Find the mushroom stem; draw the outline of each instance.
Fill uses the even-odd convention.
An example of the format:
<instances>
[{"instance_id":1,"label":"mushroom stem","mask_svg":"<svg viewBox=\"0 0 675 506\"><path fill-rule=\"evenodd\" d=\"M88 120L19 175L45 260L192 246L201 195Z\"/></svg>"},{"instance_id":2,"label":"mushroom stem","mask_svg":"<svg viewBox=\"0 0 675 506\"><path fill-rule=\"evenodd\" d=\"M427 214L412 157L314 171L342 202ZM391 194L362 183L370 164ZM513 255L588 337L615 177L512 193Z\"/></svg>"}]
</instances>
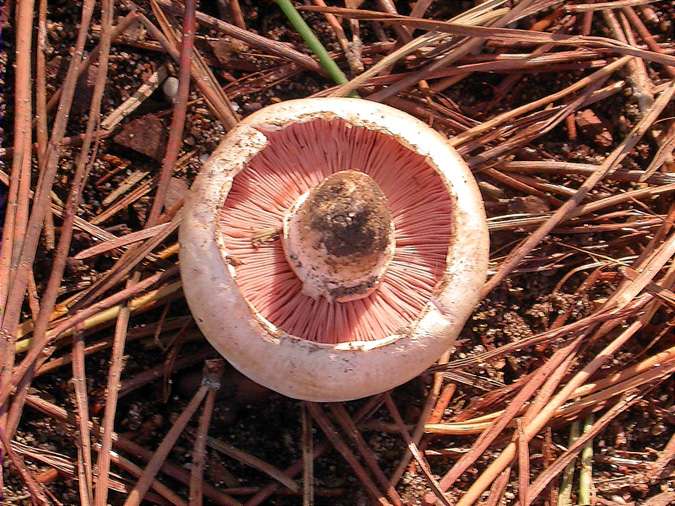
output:
<instances>
[{"instance_id":1,"label":"mushroom stem","mask_svg":"<svg viewBox=\"0 0 675 506\"><path fill-rule=\"evenodd\" d=\"M303 293L315 299L322 296L331 302L345 302L366 297L377 288L394 254L395 249L394 228L386 197L375 181L365 173L353 170L346 170L332 174L315 187L300 196L284 216L283 246L287 261L303 284Z\"/></svg>"}]
</instances>

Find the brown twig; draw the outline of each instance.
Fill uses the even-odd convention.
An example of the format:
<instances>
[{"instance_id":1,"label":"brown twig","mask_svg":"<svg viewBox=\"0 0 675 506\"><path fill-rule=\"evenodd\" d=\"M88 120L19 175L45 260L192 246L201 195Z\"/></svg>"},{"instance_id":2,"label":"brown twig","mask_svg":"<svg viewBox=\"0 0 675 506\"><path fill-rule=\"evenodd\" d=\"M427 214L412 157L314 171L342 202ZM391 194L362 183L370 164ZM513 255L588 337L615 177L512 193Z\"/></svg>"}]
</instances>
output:
<instances>
[{"instance_id":1,"label":"brown twig","mask_svg":"<svg viewBox=\"0 0 675 506\"><path fill-rule=\"evenodd\" d=\"M587 383L575 389L569 397L578 399L557 410L552 417L556 421L569 419L588 409L599 410L611 399L632 389L636 389L664 378L675 369L675 348L671 348L652 357L640 363L613 374L599 381ZM429 433L440 434L479 434L496 422L504 415L505 411L499 411L471 419L462 418L465 421L436 424L431 423L427 424L426 429ZM529 406L522 419L527 423L532 420L535 415L551 396L547 395L545 403L539 404L540 396ZM560 380L554 380L553 374L541 391L551 391L556 387ZM562 366L569 367L569 359ZM558 368L564 373L565 367ZM576 358L571 354L570 358Z\"/></svg>"},{"instance_id":2,"label":"brown twig","mask_svg":"<svg viewBox=\"0 0 675 506\"><path fill-rule=\"evenodd\" d=\"M599 2L584 4L571 4L563 6L566 12L587 12L597 10L621 9L627 6L636 6L643 5L657 0L615 0L611 2Z\"/></svg>"},{"instance_id":3,"label":"brown twig","mask_svg":"<svg viewBox=\"0 0 675 506\"><path fill-rule=\"evenodd\" d=\"M166 377L166 368L164 363L153 368L145 370L128 379L123 380L119 387L118 397L121 398L125 397L136 390L156 381L160 380ZM212 358L215 354L213 350L209 348L205 348L183 357L178 358L173 364L173 372L188 368L200 363L208 358ZM216 445L211 444L212 447Z\"/></svg>"},{"instance_id":4,"label":"brown twig","mask_svg":"<svg viewBox=\"0 0 675 506\"><path fill-rule=\"evenodd\" d=\"M518 484L518 491L520 504L529 504L529 486L530 482L529 478L530 472L530 458L528 441L523 431L523 424L522 419L517 419L516 440L518 448L518 469L519 473Z\"/></svg>"},{"instance_id":5,"label":"brown twig","mask_svg":"<svg viewBox=\"0 0 675 506\"><path fill-rule=\"evenodd\" d=\"M511 472L511 468L509 465L499 476L494 482L491 488L489 496L484 505L485 506L497 506L502 503L502 499L506 491L508 485Z\"/></svg>"},{"instance_id":6,"label":"brown twig","mask_svg":"<svg viewBox=\"0 0 675 506\"><path fill-rule=\"evenodd\" d=\"M437 423L441 421L445 411L447 408L456 390L457 386L455 383L448 383L443 389L441 393L430 417L428 423Z\"/></svg>"},{"instance_id":7,"label":"brown twig","mask_svg":"<svg viewBox=\"0 0 675 506\"><path fill-rule=\"evenodd\" d=\"M182 141L187 109L187 103L190 85L190 77L196 21L195 15L196 6L194 1L187 0L185 6L179 63L178 89L175 99L167 146L158 181L156 194L148 217L146 227L156 226L158 217L163 209L170 180L174 166L176 162Z\"/></svg>"},{"instance_id":8,"label":"brown twig","mask_svg":"<svg viewBox=\"0 0 675 506\"><path fill-rule=\"evenodd\" d=\"M301 412L302 434L303 470L303 506L313 506L315 493L314 478L314 449L311 418L305 402L300 402Z\"/></svg>"},{"instance_id":9,"label":"brown twig","mask_svg":"<svg viewBox=\"0 0 675 506\"><path fill-rule=\"evenodd\" d=\"M673 434L661 452L651 468L649 472L652 482L659 480L669 464L675 457L675 434Z\"/></svg>"},{"instance_id":10,"label":"brown twig","mask_svg":"<svg viewBox=\"0 0 675 506\"><path fill-rule=\"evenodd\" d=\"M70 353L66 353L58 357L51 359L38 368L35 376L38 377L52 372L59 368L71 363L72 357ZM130 330L128 334L127 342L136 341L153 335L158 327L158 324L147 324ZM114 339L106 339L89 344L85 349L86 356L111 348L114 343ZM163 330L167 332L183 326L185 319L191 317L177 317L169 320L164 323Z\"/></svg>"},{"instance_id":11,"label":"brown twig","mask_svg":"<svg viewBox=\"0 0 675 506\"><path fill-rule=\"evenodd\" d=\"M35 320L36 319L40 309L39 302L39 296L35 279L35 275L33 269L28 278L27 296L32 318Z\"/></svg>"},{"instance_id":12,"label":"brown twig","mask_svg":"<svg viewBox=\"0 0 675 506\"><path fill-rule=\"evenodd\" d=\"M554 43L559 45L609 49L613 54L628 55L668 65L675 65L675 58L634 47L616 40L602 37L587 37L583 36L551 34L547 32L537 32L519 29L501 28L514 20L528 14L527 9L532 7L530 2L523 2L489 27L478 26L404 16L400 15L385 14L375 11L334 7L325 8L306 6L301 10L317 12L330 12L334 14L352 18L385 21L392 23L398 22L409 26L428 30L432 30L479 40L518 41L518 43L530 43L539 44ZM375 97L380 101L411 83L399 83L394 90L379 94ZM462 47L462 50L452 54L453 61L468 53L467 49L475 49L475 45L468 47ZM440 67L440 64L428 68L423 71L433 71ZM421 79L424 73L415 77Z\"/></svg>"},{"instance_id":13,"label":"brown twig","mask_svg":"<svg viewBox=\"0 0 675 506\"><path fill-rule=\"evenodd\" d=\"M135 455L147 462L153 457L153 453L139 445L124 437L118 435L114 444L118 448L124 451ZM216 504L224 506L241 506L241 503L208 483L204 483L203 488L204 494ZM189 485L190 474L182 467L166 459L161 468L161 471L170 477L185 485ZM142 474L138 472L138 477ZM157 479L153 482L157 483Z\"/></svg>"},{"instance_id":14,"label":"brown twig","mask_svg":"<svg viewBox=\"0 0 675 506\"><path fill-rule=\"evenodd\" d=\"M654 100L653 87L648 75L645 61L640 58L632 58L628 64L627 80L631 85L633 89L633 93L637 100L638 106L643 115L651 108ZM602 15L614 38L624 43L635 44L635 40L631 29L624 15L621 11L615 14L613 10L603 10Z\"/></svg>"},{"instance_id":15,"label":"brown twig","mask_svg":"<svg viewBox=\"0 0 675 506\"><path fill-rule=\"evenodd\" d=\"M657 141L660 145L658 150L640 178L640 182L648 181L656 172L659 169L665 164L665 168L664 172L668 173L673 165L673 152L675 149L675 122L671 121L667 131L664 131L662 136L658 137Z\"/></svg>"},{"instance_id":16,"label":"brown twig","mask_svg":"<svg viewBox=\"0 0 675 506\"><path fill-rule=\"evenodd\" d=\"M98 472L98 478L95 495L95 506L106 506L109 482L110 462L110 453L112 446L112 440L120 380L123 363L122 359L123 355L127 329L130 316L130 310L127 303L120 311L116 322L111 355L111 362L109 370L106 392L105 409L102 425L101 451L99 452L97 464ZM128 288L134 285L127 284Z\"/></svg>"},{"instance_id":17,"label":"brown twig","mask_svg":"<svg viewBox=\"0 0 675 506\"><path fill-rule=\"evenodd\" d=\"M207 445L211 448L238 461L242 464L258 470L276 480L289 490L296 493L300 493L300 488L296 482L284 474L284 472L265 461L231 445L226 443L222 440L211 437L207 437Z\"/></svg>"},{"instance_id":18,"label":"brown twig","mask_svg":"<svg viewBox=\"0 0 675 506\"><path fill-rule=\"evenodd\" d=\"M74 306L77 309L84 307L101 296L119 283L141 262L147 258L148 254L174 232L178 227L181 221L181 216L179 212L171 221L169 225L143 243L126 251L114 265L100 278L88 288Z\"/></svg>"},{"instance_id":19,"label":"brown twig","mask_svg":"<svg viewBox=\"0 0 675 506\"><path fill-rule=\"evenodd\" d=\"M31 155L32 133L31 125L32 109L31 60L22 55L32 54L32 22L34 11L34 0L29 0L18 5L15 13L17 26L16 45L14 100L14 156L12 160L11 181L7 202L7 207L0 248L0 307L4 306L13 281L25 236L28 219L29 192L31 184ZM8 349L4 368L8 363L10 368L13 357ZM5 415L0 408L0 426L4 426ZM0 380L0 386L5 376L3 368L3 374ZM0 347L0 356L5 356L1 346Z\"/></svg>"},{"instance_id":20,"label":"brown twig","mask_svg":"<svg viewBox=\"0 0 675 506\"><path fill-rule=\"evenodd\" d=\"M86 233L99 240L111 240L115 238L114 235L96 226L77 216L74 219L74 225L77 229ZM61 205L56 202L51 202L49 207L54 216L62 217L64 211ZM0 171L0 181L8 183L9 179L4 172ZM35 197L32 191L28 194L31 199ZM52 199L54 200L54 195L52 195Z\"/></svg>"},{"instance_id":21,"label":"brown twig","mask_svg":"<svg viewBox=\"0 0 675 506\"><path fill-rule=\"evenodd\" d=\"M444 375L436 372L433 376L433 382L421 413L412 435L413 442L418 445L421 452L423 452L425 447L425 443L422 439L424 435L424 428L426 423L434 423L436 414L438 410L444 411L450 400L452 393L448 396L448 387L454 386L452 383L443 388ZM404 455L388 482L395 488L408 467L413 473L417 463L412 462L413 456L408 450ZM441 365L447 363L450 356L450 351L445 351L438 360L437 364Z\"/></svg>"},{"instance_id":22,"label":"brown twig","mask_svg":"<svg viewBox=\"0 0 675 506\"><path fill-rule=\"evenodd\" d=\"M590 315L558 328L554 328L536 335L522 339L517 342L507 344L495 349L486 351L467 358L454 360L443 366L433 366L428 371L433 372L463 368L473 364L478 364L530 346L548 342L571 334L585 331L598 323L621 321L640 312L649 301L650 297L642 297L635 300L623 307L610 309L604 308Z\"/></svg>"},{"instance_id":23,"label":"brown twig","mask_svg":"<svg viewBox=\"0 0 675 506\"><path fill-rule=\"evenodd\" d=\"M75 260L85 260L108 252L115 249L122 248L131 244L148 239L170 226L167 222L153 227L147 228L118 237L111 240L107 240L83 250L72 257Z\"/></svg>"},{"instance_id":24,"label":"brown twig","mask_svg":"<svg viewBox=\"0 0 675 506\"><path fill-rule=\"evenodd\" d=\"M224 370L224 361L221 359L213 359L205 361L202 383L208 387L208 391L201 416L200 417L194 445L190 481L189 502L190 506L201 506L203 503L203 474L206 458L206 441L208 434L209 427L214 408L217 391L220 389Z\"/></svg>"},{"instance_id":25,"label":"brown twig","mask_svg":"<svg viewBox=\"0 0 675 506\"><path fill-rule=\"evenodd\" d=\"M559 91L537 100L530 102L510 111L501 114L466 131L452 139L452 145L458 146L477 136L519 116L533 111L586 88L591 84L607 77L630 61L628 57L624 57L597 71L590 75L583 78L571 85Z\"/></svg>"},{"instance_id":26,"label":"brown twig","mask_svg":"<svg viewBox=\"0 0 675 506\"><path fill-rule=\"evenodd\" d=\"M598 169L599 165L562 162L549 160L545 161L511 161L505 162L499 165L501 170L507 172L516 172L533 173L566 175L567 174L590 175ZM607 175L606 179L615 181L628 182L639 182L644 173L643 171L633 170L618 169ZM675 176L668 174L657 174L650 175L644 182L654 185L662 185L675 183Z\"/></svg>"},{"instance_id":27,"label":"brown twig","mask_svg":"<svg viewBox=\"0 0 675 506\"><path fill-rule=\"evenodd\" d=\"M363 71L363 63L358 56L353 50L348 40L340 22L335 16L329 13L324 13L324 16L327 22L333 31L338 42L344 53L351 70L353 74L357 74ZM326 7L324 0L312 0L313 4L319 6Z\"/></svg>"},{"instance_id":28,"label":"brown twig","mask_svg":"<svg viewBox=\"0 0 675 506\"><path fill-rule=\"evenodd\" d=\"M412 37L411 36L410 30L406 27L399 24L392 25L395 32L400 43L404 44L410 41ZM377 0L377 4L380 9L384 12L394 15L398 15L396 7L392 0Z\"/></svg>"},{"instance_id":29,"label":"brown twig","mask_svg":"<svg viewBox=\"0 0 675 506\"><path fill-rule=\"evenodd\" d=\"M47 49L47 0L40 0L39 6L38 35L37 40L36 63L36 113L37 117L36 128L38 163L39 167L44 167L46 160L44 159L48 142L48 121L47 98L46 68L45 53ZM52 210L49 208L46 215L44 232L46 247L49 250L53 250L55 246L55 236Z\"/></svg>"},{"instance_id":30,"label":"brown twig","mask_svg":"<svg viewBox=\"0 0 675 506\"><path fill-rule=\"evenodd\" d=\"M153 480L151 487L160 496L167 500L171 504L177 506L187 506L187 503L170 488L157 480ZM116 453L111 451L110 460L121 469L127 472L137 478L141 476L143 472L143 469L127 459ZM94 449L100 452L100 447L95 444ZM129 487L126 487L123 491L125 494L129 492ZM150 493L148 493L145 498L150 501ZM110 484L112 489L113 482L111 480Z\"/></svg>"},{"instance_id":31,"label":"brown twig","mask_svg":"<svg viewBox=\"0 0 675 506\"><path fill-rule=\"evenodd\" d=\"M549 468L555 459L553 437L553 431L551 427L548 427L545 432L544 436L542 452L543 468L544 471ZM548 495L545 499L550 506L557 504L558 488L556 480L552 480L552 482L547 485Z\"/></svg>"},{"instance_id":32,"label":"brown twig","mask_svg":"<svg viewBox=\"0 0 675 506\"><path fill-rule=\"evenodd\" d=\"M581 34L586 36L590 34L592 29L593 15L594 10L589 10L584 13L582 20Z\"/></svg>"},{"instance_id":33,"label":"brown twig","mask_svg":"<svg viewBox=\"0 0 675 506\"><path fill-rule=\"evenodd\" d=\"M242 12L239 0L229 0L230 9L231 11L233 20L236 26L246 31L246 25L243 13Z\"/></svg>"},{"instance_id":34,"label":"brown twig","mask_svg":"<svg viewBox=\"0 0 675 506\"><path fill-rule=\"evenodd\" d=\"M93 225L99 225L104 223L112 217L119 213L128 209L132 204L151 192L156 182L152 179L143 182L137 187L104 211L90 219L89 222Z\"/></svg>"},{"instance_id":35,"label":"brown twig","mask_svg":"<svg viewBox=\"0 0 675 506\"><path fill-rule=\"evenodd\" d=\"M122 120L128 116L143 104L165 80L168 75L168 69L166 64L161 66L146 79L141 86L136 89L133 94L118 107L108 114L101 122L100 129L107 132L113 131ZM107 175L101 178L97 181L96 186L100 187L110 178L115 175L116 171L113 171ZM126 167L122 165L118 169L121 170Z\"/></svg>"},{"instance_id":36,"label":"brown twig","mask_svg":"<svg viewBox=\"0 0 675 506\"><path fill-rule=\"evenodd\" d=\"M34 4L33 0L29 0L16 7L16 49L14 133L14 156L12 162L10 186L7 198L7 207L0 248L0 317L3 324L0 333L0 388L6 388L14 362L14 341L11 325L4 326L4 320L18 320L17 296L11 292L16 281L16 263L24 241L28 208L28 192L30 188L32 132L31 125L32 104L31 59L23 56L31 54L32 38L32 27ZM0 428L6 428L7 412L5 406L0 405ZM22 301L27 283L23 285L20 296ZM14 308L7 307L10 301L14 303ZM24 278L29 273L24 270Z\"/></svg>"},{"instance_id":37,"label":"brown twig","mask_svg":"<svg viewBox=\"0 0 675 506\"><path fill-rule=\"evenodd\" d=\"M81 505L87 506L93 503L93 477L92 464L91 441L89 429L89 412L84 355L84 340L81 332L77 330L73 336L72 359L72 367L76 409L78 425L78 441L77 445L78 451L78 482Z\"/></svg>"}]
</instances>

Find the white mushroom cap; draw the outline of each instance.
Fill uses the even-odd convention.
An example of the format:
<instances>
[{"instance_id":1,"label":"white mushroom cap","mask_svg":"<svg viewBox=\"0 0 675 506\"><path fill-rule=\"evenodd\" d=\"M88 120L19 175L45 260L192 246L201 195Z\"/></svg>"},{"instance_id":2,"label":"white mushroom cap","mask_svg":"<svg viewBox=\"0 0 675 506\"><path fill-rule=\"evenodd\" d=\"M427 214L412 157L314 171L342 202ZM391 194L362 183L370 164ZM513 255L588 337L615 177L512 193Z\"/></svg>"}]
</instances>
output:
<instances>
[{"instance_id":1,"label":"white mushroom cap","mask_svg":"<svg viewBox=\"0 0 675 506\"><path fill-rule=\"evenodd\" d=\"M230 131L200 172L186 202L184 218L180 230L180 261L185 295L196 321L211 344L233 365L256 382L290 397L314 401L344 401L363 397L391 389L419 375L451 347L478 300L479 291L485 280L488 257L488 231L480 193L469 169L443 136L420 121L396 109L366 100L343 98L318 98L289 101L267 107L251 115ZM446 198L452 216L427 217L431 222L447 223L444 237L448 237L445 265L419 313L405 325L385 335L347 335L350 328L330 331L341 335L335 342L317 342L311 338L316 332L300 336L288 334L285 328L298 328L282 322L279 326L269 320L252 300L256 297L276 297L274 284L261 280L255 286L267 293L253 294L238 271L243 269L233 244L241 244L241 237L234 237L229 203L234 184L239 200L258 191L251 178L237 187L251 165L265 156L266 148L278 140L275 133L296 125L309 125L313 122L329 129L313 141L329 152L338 143L330 134L331 125L377 133L377 138L395 142L396 149L411 151L432 173L438 198ZM298 196L310 188L306 182L293 189ZM299 160L308 155L300 151L285 153ZM396 169L396 158L378 164ZM334 170L366 170L362 167L345 166ZM422 240L433 242L434 238L421 235ZM247 269L256 257L251 254ZM281 182L269 182L272 189ZM306 318L322 318L320 313ZM424 184L433 178L426 174ZM286 173L295 169L284 166Z\"/></svg>"}]
</instances>

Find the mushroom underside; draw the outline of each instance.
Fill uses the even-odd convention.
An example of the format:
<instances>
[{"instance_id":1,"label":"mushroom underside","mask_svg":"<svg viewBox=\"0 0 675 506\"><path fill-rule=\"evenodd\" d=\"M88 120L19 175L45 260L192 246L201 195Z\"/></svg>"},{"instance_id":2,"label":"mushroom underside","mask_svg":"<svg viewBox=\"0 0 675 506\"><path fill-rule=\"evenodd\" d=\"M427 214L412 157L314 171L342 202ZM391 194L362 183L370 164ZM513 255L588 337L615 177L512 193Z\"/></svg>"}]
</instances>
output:
<instances>
[{"instance_id":1,"label":"mushroom underside","mask_svg":"<svg viewBox=\"0 0 675 506\"><path fill-rule=\"evenodd\" d=\"M233 269L235 281L253 312L287 334L312 342L328 344L378 340L393 335L402 334L419 319L444 276L449 247L454 239L453 200L448 184L427 159L392 136L363 126L355 126L342 119L332 118L297 122L281 128L262 129L268 141L235 178L218 216L217 228L224 255ZM372 178L384 195L393 226L395 250L375 288L356 300L331 301L329 297L310 297L303 290L303 283L286 256L281 238L284 218L300 197L341 171L358 171Z\"/></svg>"}]
</instances>

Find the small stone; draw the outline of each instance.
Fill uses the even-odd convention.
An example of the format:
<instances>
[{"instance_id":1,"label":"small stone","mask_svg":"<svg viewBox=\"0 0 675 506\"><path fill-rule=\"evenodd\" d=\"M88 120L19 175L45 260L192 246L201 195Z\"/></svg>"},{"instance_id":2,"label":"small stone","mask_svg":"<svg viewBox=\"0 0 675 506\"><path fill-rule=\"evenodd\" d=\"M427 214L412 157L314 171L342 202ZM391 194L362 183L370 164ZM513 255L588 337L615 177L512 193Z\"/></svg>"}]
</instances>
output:
<instances>
[{"instance_id":1,"label":"small stone","mask_svg":"<svg viewBox=\"0 0 675 506\"><path fill-rule=\"evenodd\" d=\"M115 136L114 140L117 144L145 155L154 159L160 161L165 153L167 140L166 129L160 118L152 114L148 114L131 121L124 126L120 133Z\"/></svg>"},{"instance_id":2,"label":"small stone","mask_svg":"<svg viewBox=\"0 0 675 506\"><path fill-rule=\"evenodd\" d=\"M575 120L580 131L584 136L592 140L597 145L605 148L611 146L613 142L613 138L604 121L599 118L590 108L577 113Z\"/></svg>"},{"instance_id":3,"label":"small stone","mask_svg":"<svg viewBox=\"0 0 675 506\"><path fill-rule=\"evenodd\" d=\"M173 101L173 100L177 94L178 90L178 86L179 82L178 79L172 76L167 77L162 86L162 90L164 94L169 101Z\"/></svg>"}]
</instances>

